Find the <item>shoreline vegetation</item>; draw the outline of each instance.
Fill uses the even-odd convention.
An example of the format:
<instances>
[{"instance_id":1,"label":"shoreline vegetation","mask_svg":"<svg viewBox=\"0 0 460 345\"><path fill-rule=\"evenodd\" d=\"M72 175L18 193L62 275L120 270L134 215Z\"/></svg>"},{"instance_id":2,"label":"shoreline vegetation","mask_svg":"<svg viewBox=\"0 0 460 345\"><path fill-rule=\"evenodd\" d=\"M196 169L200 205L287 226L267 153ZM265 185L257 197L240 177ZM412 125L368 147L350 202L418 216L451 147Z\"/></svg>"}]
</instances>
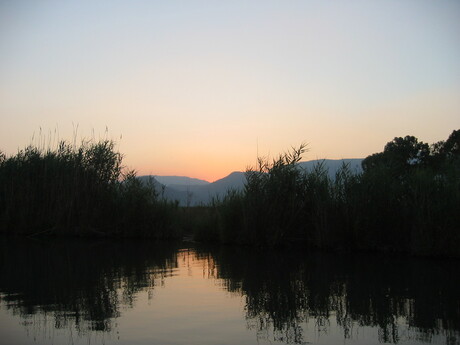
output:
<instances>
[{"instance_id":1,"label":"shoreline vegetation","mask_svg":"<svg viewBox=\"0 0 460 345\"><path fill-rule=\"evenodd\" d=\"M133 171L126 171L122 165L122 155L115 150L115 142L106 140L96 143L81 143L80 148L62 141L56 149L41 149L31 146L8 158L0 152L0 233L9 235L52 236L147 237L158 239L180 239L185 236L196 241L268 247L293 245L330 250L391 252L414 255L460 257L460 130L454 130L447 140L429 145L412 136L399 137L387 143L383 151L369 156L362 162L362 173L354 173L345 163L332 179L324 165L318 163L312 171L301 170L297 165L307 148L301 145L271 161L260 157L257 167L246 170L246 183L243 190L229 190L225 196L201 207L179 207L177 202L168 201L156 192L152 182L142 183Z\"/></svg>"},{"instance_id":2,"label":"shoreline vegetation","mask_svg":"<svg viewBox=\"0 0 460 345\"><path fill-rule=\"evenodd\" d=\"M160 199L152 186L143 184L137 179L134 171L124 171L121 154L115 150L115 142L106 140L95 143L82 143L80 148L62 141L55 150L43 150L30 146L11 157L0 156L0 233L31 236L42 235L85 236L117 236L122 237L133 236L163 238L178 238L179 231L174 220L177 209L177 205L164 199Z\"/></svg>"}]
</instances>

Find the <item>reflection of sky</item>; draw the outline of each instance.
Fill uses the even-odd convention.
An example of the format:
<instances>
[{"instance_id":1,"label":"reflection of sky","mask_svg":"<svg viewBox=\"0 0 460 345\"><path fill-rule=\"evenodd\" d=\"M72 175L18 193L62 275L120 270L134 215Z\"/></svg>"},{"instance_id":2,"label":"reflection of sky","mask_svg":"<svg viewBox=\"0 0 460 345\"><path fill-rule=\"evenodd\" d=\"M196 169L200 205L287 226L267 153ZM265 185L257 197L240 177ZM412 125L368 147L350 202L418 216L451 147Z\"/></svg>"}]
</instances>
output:
<instances>
[{"instance_id":1,"label":"reflection of sky","mask_svg":"<svg viewBox=\"0 0 460 345\"><path fill-rule=\"evenodd\" d=\"M354 307L340 297L335 304L333 295L329 296L329 317L321 316L322 310L292 310L292 319L284 319L281 330L275 331L273 316L268 310L260 309L254 316L249 309L248 297L243 290L232 292L226 290L224 281L218 278L220 267L211 255L200 256L192 249L179 251L177 257L177 267L165 271L157 266L147 267L137 267L139 273L144 269L152 274L150 281L156 283L135 291L132 299L123 300L123 287L118 290L120 304L113 305L119 312L116 317L107 319L110 330L93 332L83 326L80 332L75 328L75 313L68 313L67 324L61 322L62 328L55 328L57 323L53 313L63 316L58 304L43 309L37 304L34 315L21 315L6 309L6 299L0 302L0 325L1 343L13 345L22 344L155 344L279 344L292 343L294 331L300 336L299 343L328 344L382 344L384 333L373 321L388 322L389 337L395 336L398 343L420 344L425 343L440 344L446 342L446 336L451 335L454 340L459 338L457 332L444 329L447 325L439 324L440 330L419 330L414 312L418 308L407 299L405 308L406 317L395 317L395 329L390 326L392 319L385 308L379 311L379 303L374 300L375 313L388 316L374 318L371 310L369 315L353 314ZM306 296L315 299L315 288L307 285L301 288L296 274L298 268L292 267L292 279L289 284L279 281L273 285L281 289L270 290L271 282L265 280L262 285L268 288L259 298L275 301L283 301L270 294L285 294L281 286L297 286L298 297ZM330 280L330 292L335 291L334 285L348 284L341 281L334 283ZM247 270L252 277L258 274L248 267L237 267L243 271ZM268 309L279 308L279 315L283 315L283 305L270 305ZM394 297L411 289L398 289L396 284ZM425 261L430 273L434 267L438 268L435 263ZM118 279L116 274L107 276L109 287L113 278ZM121 278L121 287L130 279L126 276ZM446 261L444 267L454 267L452 261ZM251 282L246 281L241 283L251 290ZM273 268L258 266L262 270L270 270ZM434 310L426 305L420 309ZM382 296L374 295L365 298L379 298ZM416 301L423 305L426 298ZM345 275L348 280L352 267ZM340 318L338 309L345 312ZM259 307L265 304L260 300ZM398 280L398 273L393 279Z\"/></svg>"},{"instance_id":2,"label":"reflection of sky","mask_svg":"<svg viewBox=\"0 0 460 345\"><path fill-rule=\"evenodd\" d=\"M125 334L126 339L148 339L147 343L162 344L166 343L177 344L247 344L254 343L254 333L246 330L247 326L242 309L243 302L240 297L230 294L217 286L214 277L217 272L211 261L197 259L194 253L184 252L178 256L179 266L174 277L166 279L164 286L155 288L153 292L153 297L149 299L147 293L139 293L134 309L128 311L119 321L119 331L121 335Z\"/></svg>"},{"instance_id":3,"label":"reflection of sky","mask_svg":"<svg viewBox=\"0 0 460 345\"><path fill-rule=\"evenodd\" d=\"M446 139L452 130L459 127L460 93L460 3L453 1L422 1L282 2L272 1L244 2L178 1L158 2L138 1L61 2L51 1L1 2L0 10L0 149L12 153L30 143L30 138L42 128L42 136L59 138L72 138L72 123L79 126L78 137L103 137L107 125L111 137L117 139L122 135L120 150L126 154L126 163L141 173L188 175L213 180L254 163L257 143L261 154L275 154L303 141L310 142L311 153L305 159L362 157L382 149L385 143L394 137L412 134L427 142Z\"/></svg>"}]
</instances>

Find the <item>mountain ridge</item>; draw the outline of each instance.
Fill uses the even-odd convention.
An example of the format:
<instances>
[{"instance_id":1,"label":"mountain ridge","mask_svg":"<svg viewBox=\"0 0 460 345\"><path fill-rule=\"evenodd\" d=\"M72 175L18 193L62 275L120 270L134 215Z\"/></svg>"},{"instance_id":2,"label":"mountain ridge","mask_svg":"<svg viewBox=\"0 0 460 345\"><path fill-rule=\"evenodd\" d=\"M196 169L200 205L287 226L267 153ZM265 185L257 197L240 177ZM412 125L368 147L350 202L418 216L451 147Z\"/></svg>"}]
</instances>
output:
<instances>
[{"instance_id":1,"label":"mountain ridge","mask_svg":"<svg viewBox=\"0 0 460 345\"><path fill-rule=\"evenodd\" d=\"M180 206L196 206L209 204L213 198L223 197L227 191L231 189L238 190L242 189L246 180L245 176L245 172L235 171L226 176L213 182L192 178L185 176L167 176L149 175L139 176L138 178L145 183L151 178L157 192L164 198L172 201L177 200ZM298 166L302 169L310 171L319 164L323 164L327 170L330 177L334 178L337 171L344 164L348 164L352 173L358 173L362 172L361 163L364 160L360 158L352 158L348 159L321 159L299 162ZM185 183L170 183L184 181ZM161 182L171 182L166 184Z\"/></svg>"},{"instance_id":2,"label":"mountain ridge","mask_svg":"<svg viewBox=\"0 0 460 345\"><path fill-rule=\"evenodd\" d=\"M210 183L209 181L203 180L202 179L194 178L186 176L168 175L164 176L157 175L153 175L158 182L167 186L170 185L205 185Z\"/></svg>"}]
</instances>

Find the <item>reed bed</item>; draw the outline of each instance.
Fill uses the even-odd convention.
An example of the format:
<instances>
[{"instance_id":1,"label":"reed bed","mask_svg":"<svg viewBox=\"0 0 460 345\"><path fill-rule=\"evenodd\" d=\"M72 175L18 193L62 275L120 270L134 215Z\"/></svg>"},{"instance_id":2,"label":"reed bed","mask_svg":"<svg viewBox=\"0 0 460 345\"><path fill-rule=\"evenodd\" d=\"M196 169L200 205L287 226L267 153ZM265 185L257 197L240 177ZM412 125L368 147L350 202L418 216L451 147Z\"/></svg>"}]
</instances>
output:
<instances>
[{"instance_id":1,"label":"reed bed","mask_svg":"<svg viewBox=\"0 0 460 345\"><path fill-rule=\"evenodd\" d=\"M297 165L306 149L304 145L271 161L260 159L258 169L250 169L246 172L247 182L244 191L231 191L221 200L212 203L213 224L197 234L197 238L204 240L266 246L274 246L298 243L312 247L351 251L374 251L397 252L419 255L450 256L460 256L460 130L457 130L445 141L428 146L413 137L397 138L387 144L383 152L370 156L363 161L363 172L358 174L351 171L349 166L344 164L334 177L330 177L324 165L320 163L311 171L300 170Z\"/></svg>"},{"instance_id":2,"label":"reed bed","mask_svg":"<svg viewBox=\"0 0 460 345\"><path fill-rule=\"evenodd\" d=\"M411 136L396 138L387 144L382 152L370 156L363 160L363 173L355 173L345 163L332 178L322 162L309 171L300 169L298 164L306 150L305 144L271 160L259 158L258 167L247 170L244 190L231 190L221 199L214 199L208 207L182 208L158 195L152 180L147 184L139 180L134 172L123 168L121 154L115 150L114 142L106 140L96 143L84 143L78 147L62 141L55 150L45 150L30 146L10 158L0 153L0 233L26 235L133 236L161 238L179 238L185 235L198 241L243 244L272 247L296 244L311 247L347 251L379 251L438 256L460 256L460 130L454 130L446 141L428 145Z\"/></svg>"},{"instance_id":3,"label":"reed bed","mask_svg":"<svg viewBox=\"0 0 460 345\"><path fill-rule=\"evenodd\" d=\"M163 238L179 237L179 233L174 214L177 206L158 197L154 189L140 183L133 171L125 171L122 165L122 155L115 150L115 142L108 140L104 140L96 143L84 142L78 147L65 142L59 143L56 149L42 149L30 146L10 157L0 155L0 232L8 234L33 235L119 236L143 236Z\"/></svg>"}]
</instances>

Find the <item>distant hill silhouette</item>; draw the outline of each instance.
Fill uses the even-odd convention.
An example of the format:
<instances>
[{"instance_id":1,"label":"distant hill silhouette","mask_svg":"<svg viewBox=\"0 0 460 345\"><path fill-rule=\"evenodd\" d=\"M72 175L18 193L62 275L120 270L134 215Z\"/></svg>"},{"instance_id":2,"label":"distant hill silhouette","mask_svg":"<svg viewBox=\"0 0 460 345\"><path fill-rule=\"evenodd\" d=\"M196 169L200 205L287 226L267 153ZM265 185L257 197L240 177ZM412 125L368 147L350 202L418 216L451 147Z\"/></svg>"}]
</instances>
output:
<instances>
[{"instance_id":1,"label":"distant hill silhouette","mask_svg":"<svg viewBox=\"0 0 460 345\"><path fill-rule=\"evenodd\" d=\"M211 202L213 197L223 197L229 189L241 190L244 186L246 180L244 172L235 171L223 178L211 183L203 180L182 176L154 176L150 175L138 177L141 181L146 182L151 178L155 188L159 195L169 200L177 200L180 206L192 206L205 205ZM322 163L327 170L330 177L334 178L337 171L344 163L349 165L352 172L359 173L362 171L361 166L362 159L344 159L336 160L327 159L323 160L314 160L298 163L299 167L309 171L317 164Z\"/></svg>"},{"instance_id":2,"label":"distant hill silhouette","mask_svg":"<svg viewBox=\"0 0 460 345\"><path fill-rule=\"evenodd\" d=\"M167 186L174 185L206 185L210 183L207 181L195 178L191 178L186 176L160 176L154 175L155 179L160 183Z\"/></svg>"},{"instance_id":3,"label":"distant hill silhouette","mask_svg":"<svg viewBox=\"0 0 460 345\"><path fill-rule=\"evenodd\" d=\"M173 181L173 179L164 179L160 176L152 176L150 175L137 177L142 181L146 183L150 178L158 194L168 200L177 200L181 206L195 206L203 204L207 204L211 201L213 197L222 197L230 189L242 189L245 181L245 176L243 172L234 172L229 175L212 183L190 184L174 184L166 185L159 182L160 181ZM185 178L184 181L188 181Z\"/></svg>"},{"instance_id":4,"label":"distant hill silhouette","mask_svg":"<svg viewBox=\"0 0 460 345\"><path fill-rule=\"evenodd\" d=\"M362 172L361 164L364 159L341 159L337 160L329 159L322 160L314 160L303 162L299 162L298 165L302 168L308 170L306 171L311 171L315 165L323 163L324 167L328 169L328 173L331 178L335 178L336 172L341 168L343 164L349 165L350 170L354 173L358 173Z\"/></svg>"}]
</instances>

